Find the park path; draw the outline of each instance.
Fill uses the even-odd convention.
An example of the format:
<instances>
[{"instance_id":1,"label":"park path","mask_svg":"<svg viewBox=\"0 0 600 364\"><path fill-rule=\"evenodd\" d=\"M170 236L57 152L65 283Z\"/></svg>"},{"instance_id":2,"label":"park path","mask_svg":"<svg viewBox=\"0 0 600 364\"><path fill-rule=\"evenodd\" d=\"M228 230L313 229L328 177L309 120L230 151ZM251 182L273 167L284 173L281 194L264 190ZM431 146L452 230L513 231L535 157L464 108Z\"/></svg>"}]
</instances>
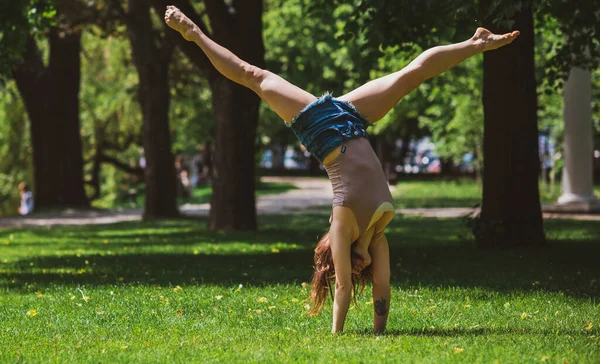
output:
<instances>
[{"instance_id":1,"label":"park path","mask_svg":"<svg viewBox=\"0 0 600 364\"><path fill-rule=\"evenodd\" d=\"M302 213L309 212L327 215L331 212L329 208L315 208L322 206L328 206L332 203L333 194L330 182L324 178L286 177L262 177L263 182L280 182L293 184L298 188L279 194L261 196L257 198L257 210L259 214ZM68 211L58 214L39 214L29 217L10 217L0 219L0 227L26 227L64 225L79 225L102 224L141 220L142 209L124 209L122 210L104 210ZM414 208L412 209L396 209L397 214L418 215L429 217L461 217L478 211L472 208ZM553 211L552 206L544 206L544 218L560 218L584 220L600 220L600 214L587 214L565 213ZM185 215L192 216L207 216L211 205L207 204L185 204L180 207L180 211ZM395 186L389 186L393 192Z\"/></svg>"}]
</instances>

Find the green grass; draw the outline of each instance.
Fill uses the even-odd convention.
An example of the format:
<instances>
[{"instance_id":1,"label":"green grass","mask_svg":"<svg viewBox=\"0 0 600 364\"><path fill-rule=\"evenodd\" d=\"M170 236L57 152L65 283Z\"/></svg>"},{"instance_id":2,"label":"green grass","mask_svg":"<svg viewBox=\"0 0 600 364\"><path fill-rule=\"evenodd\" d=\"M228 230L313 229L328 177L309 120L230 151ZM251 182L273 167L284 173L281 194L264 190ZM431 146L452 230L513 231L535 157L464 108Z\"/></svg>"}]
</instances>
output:
<instances>
[{"instance_id":1,"label":"green grass","mask_svg":"<svg viewBox=\"0 0 600 364\"><path fill-rule=\"evenodd\" d=\"M549 246L539 250L482 251L474 248L460 219L397 217L388 228L392 268L392 301L387 335L375 336L369 332L373 313L368 291L359 297L359 306L351 308L343 335L330 335L331 302L318 318L307 317L304 306L308 293L301 283L310 280L314 239L326 228L327 218L319 215L262 216L260 232L216 233L205 231L206 220L180 220L95 226L0 230L0 362L264 362L485 362L509 362L596 363L600 361L600 268L600 231L596 222L551 220L546 222Z\"/></svg>"},{"instance_id":2,"label":"green grass","mask_svg":"<svg viewBox=\"0 0 600 364\"><path fill-rule=\"evenodd\" d=\"M475 180L464 178L465 179L451 180L411 181L402 181L396 184L396 189L393 196L396 203L397 208L423 208L446 207L472 207L481 203L482 187ZM561 193L561 189L560 185L556 185L553 191L549 185L544 186L540 184L540 199L542 204L552 204L556 202ZM600 197L600 186L596 186L594 190L596 195Z\"/></svg>"}]
</instances>

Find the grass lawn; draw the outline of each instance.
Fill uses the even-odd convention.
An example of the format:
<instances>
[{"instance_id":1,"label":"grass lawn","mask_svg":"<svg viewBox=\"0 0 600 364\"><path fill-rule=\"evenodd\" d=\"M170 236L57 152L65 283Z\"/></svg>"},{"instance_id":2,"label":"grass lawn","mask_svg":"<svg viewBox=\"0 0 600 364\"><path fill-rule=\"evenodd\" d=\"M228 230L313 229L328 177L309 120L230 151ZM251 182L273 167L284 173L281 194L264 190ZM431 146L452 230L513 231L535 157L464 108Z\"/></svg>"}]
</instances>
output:
<instances>
[{"instance_id":1,"label":"grass lawn","mask_svg":"<svg viewBox=\"0 0 600 364\"><path fill-rule=\"evenodd\" d=\"M328 218L318 215L261 216L261 231L229 234L206 232L206 220L182 220L95 226L0 230L0 362L273 362L466 362L505 362L600 363L600 233L598 222L547 220L548 247L540 250L481 251L474 248L460 219L397 217L390 226L387 235L390 242L392 270L392 301L387 335L375 336L369 332L373 313L369 291L359 297L359 306L350 310L344 335L330 335L331 301L322 315L312 319L305 314L307 290L302 283L310 280L312 251L316 238L326 226Z\"/></svg>"},{"instance_id":2,"label":"grass lawn","mask_svg":"<svg viewBox=\"0 0 600 364\"><path fill-rule=\"evenodd\" d=\"M481 202L482 191L481 186L475 180L464 178L465 179L451 180L411 181L402 181L396 184L396 189L393 196L396 203L396 208L423 208L446 207L472 207ZM556 202L561 193L560 185L556 185L553 192L549 185L544 186L540 185L541 204L552 204ZM600 186L596 186L594 189L596 196L600 196Z\"/></svg>"}]
</instances>

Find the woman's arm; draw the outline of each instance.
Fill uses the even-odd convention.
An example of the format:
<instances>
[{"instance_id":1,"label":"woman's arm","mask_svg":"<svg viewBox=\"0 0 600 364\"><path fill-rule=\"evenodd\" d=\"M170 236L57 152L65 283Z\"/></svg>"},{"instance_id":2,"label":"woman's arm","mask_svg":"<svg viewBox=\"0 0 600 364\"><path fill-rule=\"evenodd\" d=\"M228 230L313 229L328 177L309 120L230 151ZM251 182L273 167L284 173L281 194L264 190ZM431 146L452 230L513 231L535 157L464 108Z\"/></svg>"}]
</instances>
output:
<instances>
[{"instance_id":1,"label":"woman's arm","mask_svg":"<svg viewBox=\"0 0 600 364\"><path fill-rule=\"evenodd\" d=\"M348 228L349 224L345 223L345 210L338 214L334 210L334 216L329 233L330 239L330 243L335 271L335 291L333 309L333 315L332 332L339 332L343 331L344 324L349 307L353 288L351 274L352 274L351 259L351 229ZM336 207L335 209L346 210L345 208Z\"/></svg>"},{"instance_id":2,"label":"woman's arm","mask_svg":"<svg viewBox=\"0 0 600 364\"><path fill-rule=\"evenodd\" d=\"M390 302L390 275L389 246L385 234L377 241L370 244L369 251L372 257L373 275L373 288L374 320L374 332L381 333L385 331L389 312Z\"/></svg>"}]
</instances>

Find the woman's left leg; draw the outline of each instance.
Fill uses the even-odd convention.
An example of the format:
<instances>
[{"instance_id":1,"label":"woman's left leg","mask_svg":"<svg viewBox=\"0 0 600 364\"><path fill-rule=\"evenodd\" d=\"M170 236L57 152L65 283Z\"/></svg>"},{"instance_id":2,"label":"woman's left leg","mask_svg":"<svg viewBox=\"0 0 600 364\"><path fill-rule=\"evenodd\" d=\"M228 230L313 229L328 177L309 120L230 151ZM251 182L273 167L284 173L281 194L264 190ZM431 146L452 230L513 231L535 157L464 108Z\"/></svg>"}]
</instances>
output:
<instances>
[{"instance_id":1,"label":"woman's left leg","mask_svg":"<svg viewBox=\"0 0 600 364\"><path fill-rule=\"evenodd\" d=\"M376 122L388 113L398 102L404 96L428 79L438 75L468 58L477 54L504 46L510 43L519 35L518 31L501 35L494 34L484 28L478 28L473 37L463 42L449 45L435 47L427 50L421 54L402 70L369 82L362 86L339 98L350 102L371 122Z\"/></svg>"},{"instance_id":2,"label":"woman's left leg","mask_svg":"<svg viewBox=\"0 0 600 364\"><path fill-rule=\"evenodd\" d=\"M236 55L211 39L195 24L177 8L173 6L168 6L165 13L165 21L167 25L180 33L186 40L194 42L201 48L217 71L227 78L252 90L264 101L283 119L289 122L306 106L317 99L314 95L288 82L279 76L266 70L261 69L242 60Z\"/></svg>"},{"instance_id":3,"label":"woman's left leg","mask_svg":"<svg viewBox=\"0 0 600 364\"><path fill-rule=\"evenodd\" d=\"M381 333L385 331L389 312L390 298L390 263L388 242L384 234L380 238L373 242L369 248L369 252L372 259L371 263L373 268L373 286L372 290L374 307L374 332Z\"/></svg>"}]
</instances>

